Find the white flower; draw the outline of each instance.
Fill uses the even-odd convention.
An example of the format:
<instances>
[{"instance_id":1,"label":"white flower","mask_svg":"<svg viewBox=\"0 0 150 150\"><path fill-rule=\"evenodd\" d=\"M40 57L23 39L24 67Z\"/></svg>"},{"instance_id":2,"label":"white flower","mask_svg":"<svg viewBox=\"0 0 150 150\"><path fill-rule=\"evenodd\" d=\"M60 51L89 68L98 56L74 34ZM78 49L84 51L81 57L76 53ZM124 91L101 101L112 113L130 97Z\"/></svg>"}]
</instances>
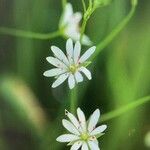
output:
<instances>
[{"instance_id":1,"label":"white flower","mask_svg":"<svg viewBox=\"0 0 150 150\"><path fill-rule=\"evenodd\" d=\"M73 9L71 4L69 3L67 3L65 7L64 12L61 18L60 23L60 28L63 28L63 32L64 36L68 37L66 38L71 38L75 41L78 41L80 38L80 29L79 24L82 18L82 14L79 12L73 13ZM83 35L82 42L82 44L87 45L91 45L92 43L88 37L89 36Z\"/></svg>"},{"instance_id":2,"label":"white flower","mask_svg":"<svg viewBox=\"0 0 150 150\"><path fill-rule=\"evenodd\" d=\"M65 128L71 133L69 134L64 134L60 136L56 139L59 142L69 142L68 146L69 145L71 145L71 150L78 150L80 147L81 149L82 150L100 150L100 148L97 139L98 138L104 134L103 132L107 127L106 125L102 125L98 127L96 127L97 122L98 123L100 115L100 110L98 109L96 109L92 115L90 117L88 121L87 122L83 111L79 108L78 107L77 112L78 119L72 114L66 110L65 112L67 116L69 119L69 121L65 119L62 120L62 123Z\"/></svg>"},{"instance_id":3,"label":"white flower","mask_svg":"<svg viewBox=\"0 0 150 150\"><path fill-rule=\"evenodd\" d=\"M87 64L87 60L94 52L96 48L95 46L94 46L90 48L80 57L81 46L80 42L77 41L74 47L73 46L73 41L70 39L68 39L66 43L66 49L67 57L63 52L63 51L58 48L59 47L53 46L51 47L52 53L53 51L55 57L51 57L51 56L46 58L48 62L56 67L47 71L45 71L43 75L47 77L51 77L54 76L57 78L55 82L52 85L53 89L61 84L68 78L68 82L69 86L70 89L74 88L75 84L76 84L83 81L83 77L81 73L85 74L86 77L90 80L92 79L90 71L84 66Z\"/></svg>"}]
</instances>

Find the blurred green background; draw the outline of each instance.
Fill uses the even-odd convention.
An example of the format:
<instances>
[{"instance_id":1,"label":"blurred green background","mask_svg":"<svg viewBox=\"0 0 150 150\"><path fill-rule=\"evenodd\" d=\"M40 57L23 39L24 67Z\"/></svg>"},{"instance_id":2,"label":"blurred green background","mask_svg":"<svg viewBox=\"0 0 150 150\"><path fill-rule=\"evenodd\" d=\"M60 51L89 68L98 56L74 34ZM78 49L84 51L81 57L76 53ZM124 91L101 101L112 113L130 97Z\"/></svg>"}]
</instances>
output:
<instances>
[{"instance_id":1,"label":"blurred green background","mask_svg":"<svg viewBox=\"0 0 150 150\"><path fill-rule=\"evenodd\" d=\"M52 67L44 60L47 56L52 55L50 48L51 44L56 45L65 50L65 39L59 37L52 40L36 40L10 36L0 34L0 150L51 150L70 149L64 144L56 143L56 137L64 132L64 130L61 124L61 120L64 116L64 108L69 109L69 100L68 96L69 90L66 83L55 89L51 89L51 83L55 80L52 78L46 78L42 76L43 72ZM150 0L139 0L136 12L132 19L122 32L104 50L97 58L91 66L93 77L92 81L85 80L79 87L80 93L78 99L79 105L84 111L87 117L97 108L100 108L102 114L123 106L139 98L150 94L150 16ZM43 33L52 32L58 29L57 28L62 11L61 0L0 0L0 26L8 27ZM102 150L145 150L149 149L144 140L146 135L150 129L149 107L148 103L136 109L135 109L109 121L105 122L108 126L105 136L99 139ZM113 0L110 5L99 9L93 14L88 23L86 32L92 40L96 44L104 38L128 13L131 7L129 0ZM81 0L70 0L74 7L74 11L82 11ZM87 48L84 46L83 51Z\"/></svg>"}]
</instances>

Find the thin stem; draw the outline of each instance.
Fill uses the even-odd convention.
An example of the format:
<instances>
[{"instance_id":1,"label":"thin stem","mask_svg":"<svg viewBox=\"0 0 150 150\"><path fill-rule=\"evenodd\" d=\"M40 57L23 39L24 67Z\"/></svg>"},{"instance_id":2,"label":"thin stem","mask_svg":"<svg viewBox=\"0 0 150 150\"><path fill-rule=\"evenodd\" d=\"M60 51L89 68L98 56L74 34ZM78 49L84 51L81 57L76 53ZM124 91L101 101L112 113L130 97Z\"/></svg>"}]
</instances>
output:
<instances>
[{"instance_id":1,"label":"thin stem","mask_svg":"<svg viewBox=\"0 0 150 150\"><path fill-rule=\"evenodd\" d=\"M101 120L102 122L107 121L120 116L121 115L135 108L144 104L148 102L150 102L150 96L146 96L146 97L141 98L135 101L128 104L127 105L113 111L107 113L101 116Z\"/></svg>"},{"instance_id":2,"label":"thin stem","mask_svg":"<svg viewBox=\"0 0 150 150\"><path fill-rule=\"evenodd\" d=\"M136 9L135 8L137 7L133 6L132 7L129 13L123 20L110 34L101 42L97 45L97 49L93 56L92 56L91 60L92 60L99 55L100 52L109 44L110 44L113 39L119 34L121 30L125 27L132 17Z\"/></svg>"},{"instance_id":3,"label":"thin stem","mask_svg":"<svg viewBox=\"0 0 150 150\"><path fill-rule=\"evenodd\" d=\"M82 2L84 13L86 12L86 7L85 0L82 0Z\"/></svg>"},{"instance_id":4,"label":"thin stem","mask_svg":"<svg viewBox=\"0 0 150 150\"><path fill-rule=\"evenodd\" d=\"M85 2L86 1L82 0L83 6L85 11L84 12L83 22L81 28L80 42L81 43L82 43L82 39L84 34L87 22L94 11L93 9L92 2L93 1L89 0L89 6L86 10Z\"/></svg>"},{"instance_id":5,"label":"thin stem","mask_svg":"<svg viewBox=\"0 0 150 150\"><path fill-rule=\"evenodd\" d=\"M57 37L61 35L61 31L60 30L50 33L39 33L28 31L21 30L10 28L4 27L0 27L0 34L4 34L17 37L28 38L32 39L47 40L52 39Z\"/></svg>"},{"instance_id":6,"label":"thin stem","mask_svg":"<svg viewBox=\"0 0 150 150\"><path fill-rule=\"evenodd\" d=\"M77 92L77 84L75 88L74 86L74 89L71 90L70 95L70 111L73 113L75 113L77 106L77 101L78 97Z\"/></svg>"},{"instance_id":7,"label":"thin stem","mask_svg":"<svg viewBox=\"0 0 150 150\"><path fill-rule=\"evenodd\" d=\"M82 43L82 39L84 34L87 22L88 19L84 19L82 24L81 31L80 39L80 43Z\"/></svg>"}]
</instances>

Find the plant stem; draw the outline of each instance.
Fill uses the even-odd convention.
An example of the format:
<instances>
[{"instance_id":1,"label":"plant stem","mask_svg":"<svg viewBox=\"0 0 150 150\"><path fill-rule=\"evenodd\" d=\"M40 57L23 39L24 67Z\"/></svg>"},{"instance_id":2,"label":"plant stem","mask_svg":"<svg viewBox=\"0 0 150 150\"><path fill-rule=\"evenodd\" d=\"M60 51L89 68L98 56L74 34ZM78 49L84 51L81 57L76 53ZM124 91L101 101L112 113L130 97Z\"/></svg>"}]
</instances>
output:
<instances>
[{"instance_id":1,"label":"plant stem","mask_svg":"<svg viewBox=\"0 0 150 150\"><path fill-rule=\"evenodd\" d=\"M97 49L93 56L92 56L91 60L92 60L99 55L100 52L109 44L110 44L113 39L119 34L121 30L125 27L132 17L136 9L135 8L137 7L133 6L132 7L129 13L117 27L107 36L106 37L104 40L97 45Z\"/></svg>"},{"instance_id":2,"label":"plant stem","mask_svg":"<svg viewBox=\"0 0 150 150\"><path fill-rule=\"evenodd\" d=\"M86 5L84 0L82 0L82 2L84 13L86 12Z\"/></svg>"},{"instance_id":3,"label":"plant stem","mask_svg":"<svg viewBox=\"0 0 150 150\"><path fill-rule=\"evenodd\" d=\"M82 43L83 34L84 34L86 26L88 19L84 19L82 24L81 31L80 39L80 43Z\"/></svg>"},{"instance_id":4,"label":"plant stem","mask_svg":"<svg viewBox=\"0 0 150 150\"><path fill-rule=\"evenodd\" d=\"M107 121L120 116L121 115L135 108L144 104L148 102L150 102L150 96L146 96L146 97L141 98L135 101L128 104L127 105L113 111L107 113L101 116L101 120L102 122Z\"/></svg>"},{"instance_id":5,"label":"plant stem","mask_svg":"<svg viewBox=\"0 0 150 150\"><path fill-rule=\"evenodd\" d=\"M0 34L4 34L18 37L26 38L35 39L44 40L48 40L54 38L55 38L61 35L61 31L60 30L50 33L39 33L28 31L21 30L10 28L4 27L0 27Z\"/></svg>"},{"instance_id":6,"label":"plant stem","mask_svg":"<svg viewBox=\"0 0 150 150\"><path fill-rule=\"evenodd\" d=\"M73 113L75 113L77 106L77 100L78 98L77 91L78 93L77 88L77 84L75 88L74 86L74 89L71 90L70 95L70 111Z\"/></svg>"}]
</instances>

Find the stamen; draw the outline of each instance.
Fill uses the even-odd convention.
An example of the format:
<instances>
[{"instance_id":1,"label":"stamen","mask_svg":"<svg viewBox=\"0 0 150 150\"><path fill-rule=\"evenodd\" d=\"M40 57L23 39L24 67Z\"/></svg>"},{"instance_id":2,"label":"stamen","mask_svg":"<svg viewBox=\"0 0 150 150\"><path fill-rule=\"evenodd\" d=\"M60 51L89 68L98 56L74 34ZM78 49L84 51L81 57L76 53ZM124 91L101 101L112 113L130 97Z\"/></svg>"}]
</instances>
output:
<instances>
[{"instance_id":1,"label":"stamen","mask_svg":"<svg viewBox=\"0 0 150 150\"><path fill-rule=\"evenodd\" d=\"M75 65L71 65L69 68L69 71L73 74L77 71L78 67L78 66L74 64Z\"/></svg>"}]
</instances>

